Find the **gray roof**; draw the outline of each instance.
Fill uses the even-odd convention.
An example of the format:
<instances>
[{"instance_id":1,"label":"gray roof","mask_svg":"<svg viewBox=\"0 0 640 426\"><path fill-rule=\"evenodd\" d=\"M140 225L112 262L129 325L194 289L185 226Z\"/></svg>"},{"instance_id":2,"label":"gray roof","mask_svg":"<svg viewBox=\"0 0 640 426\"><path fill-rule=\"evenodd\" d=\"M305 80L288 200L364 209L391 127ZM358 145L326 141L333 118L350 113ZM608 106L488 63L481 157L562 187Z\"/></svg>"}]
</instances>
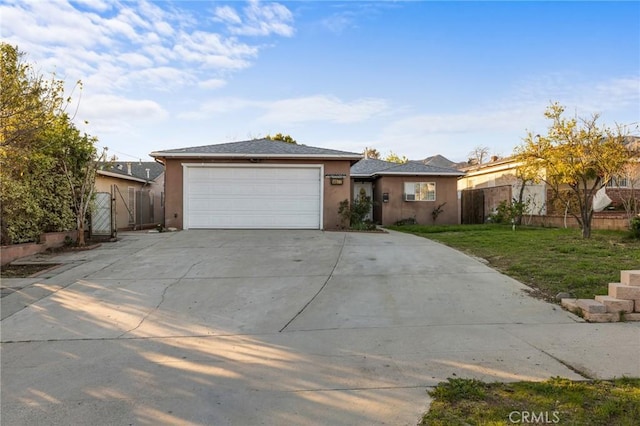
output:
<instances>
[{"instance_id":1,"label":"gray roof","mask_svg":"<svg viewBox=\"0 0 640 426\"><path fill-rule=\"evenodd\" d=\"M450 167L441 167L424 164L420 162L409 161L384 170L378 174L417 174L440 175L448 175L463 176L465 173Z\"/></svg>"},{"instance_id":2,"label":"gray roof","mask_svg":"<svg viewBox=\"0 0 640 426\"><path fill-rule=\"evenodd\" d=\"M173 149L151 152L151 157L188 157L192 156L201 157L231 157L235 156L250 157L292 157L296 158L307 157L336 157L356 160L362 158L361 154L356 153L289 143L279 141L275 141L264 138L244 141L202 146Z\"/></svg>"},{"instance_id":3,"label":"gray roof","mask_svg":"<svg viewBox=\"0 0 640 426\"><path fill-rule=\"evenodd\" d=\"M121 175L123 178L132 177L148 181L154 180L164 172L164 166L157 162L145 162L135 161L129 162L117 161L115 162L103 163L100 167L100 171L106 172L117 175ZM131 168L131 174L129 174L129 164ZM149 170L147 178L147 169Z\"/></svg>"},{"instance_id":4,"label":"gray roof","mask_svg":"<svg viewBox=\"0 0 640 426\"><path fill-rule=\"evenodd\" d=\"M366 158L361 160L356 163L351 167L350 172L351 176L371 176L378 172L389 168L397 165L397 163L390 162L382 160L369 158Z\"/></svg>"},{"instance_id":5,"label":"gray roof","mask_svg":"<svg viewBox=\"0 0 640 426\"><path fill-rule=\"evenodd\" d=\"M446 167L440 167L424 164L420 162L412 161L400 164L376 159L363 159L351 167L351 175L355 177L371 177L385 175L438 175L463 176L465 173L455 169Z\"/></svg>"}]
</instances>

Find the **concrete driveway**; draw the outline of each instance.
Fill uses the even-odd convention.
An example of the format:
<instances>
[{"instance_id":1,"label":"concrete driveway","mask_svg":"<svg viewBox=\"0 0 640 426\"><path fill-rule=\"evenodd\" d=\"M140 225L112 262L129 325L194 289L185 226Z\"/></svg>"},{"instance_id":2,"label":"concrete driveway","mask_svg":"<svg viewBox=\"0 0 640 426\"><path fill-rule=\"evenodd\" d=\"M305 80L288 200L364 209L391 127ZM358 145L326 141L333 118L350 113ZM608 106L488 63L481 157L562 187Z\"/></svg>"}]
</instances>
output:
<instances>
[{"instance_id":1,"label":"concrete driveway","mask_svg":"<svg viewBox=\"0 0 640 426\"><path fill-rule=\"evenodd\" d=\"M375 234L310 231L187 231L161 234L130 233L95 250L56 255L65 265L38 278L25 281L21 290L2 298L1 420L3 424L94 425L198 424L205 425L415 425L430 403L426 390L449 377L471 377L489 381L542 380L556 375L574 379L640 376L640 327L632 323L589 324L555 306L526 296L525 286L494 271L477 260L429 240L399 233Z\"/></svg>"}]
</instances>

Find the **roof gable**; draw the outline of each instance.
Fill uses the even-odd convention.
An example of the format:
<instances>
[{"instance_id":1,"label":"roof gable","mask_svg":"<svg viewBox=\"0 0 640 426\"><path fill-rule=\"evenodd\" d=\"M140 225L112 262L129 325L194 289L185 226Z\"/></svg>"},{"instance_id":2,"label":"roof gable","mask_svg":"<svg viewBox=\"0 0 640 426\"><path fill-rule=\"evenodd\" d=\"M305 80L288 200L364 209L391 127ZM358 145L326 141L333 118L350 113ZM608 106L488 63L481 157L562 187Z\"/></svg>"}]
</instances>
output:
<instances>
[{"instance_id":1,"label":"roof gable","mask_svg":"<svg viewBox=\"0 0 640 426\"><path fill-rule=\"evenodd\" d=\"M356 153L289 143L262 138L251 140L210 145L182 148L152 152L150 155L154 157L187 157L191 156L218 157L231 157L235 156L256 157L336 157L348 159L359 159L363 155Z\"/></svg>"}]
</instances>

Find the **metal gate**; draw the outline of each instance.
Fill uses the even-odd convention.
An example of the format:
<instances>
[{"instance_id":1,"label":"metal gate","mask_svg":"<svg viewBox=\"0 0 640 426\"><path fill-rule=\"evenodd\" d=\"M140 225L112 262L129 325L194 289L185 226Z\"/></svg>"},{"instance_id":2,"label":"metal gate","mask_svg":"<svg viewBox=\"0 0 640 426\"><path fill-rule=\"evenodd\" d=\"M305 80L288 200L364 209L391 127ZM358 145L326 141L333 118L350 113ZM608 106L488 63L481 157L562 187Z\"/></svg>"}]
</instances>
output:
<instances>
[{"instance_id":1,"label":"metal gate","mask_svg":"<svg viewBox=\"0 0 640 426\"><path fill-rule=\"evenodd\" d=\"M95 194L93 209L91 216L91 235L98 237L106 237L113 238L116 236L115 215L115 207L114 198L111 193L105 192L99 192Z\"/></svg>"}]
</instances>

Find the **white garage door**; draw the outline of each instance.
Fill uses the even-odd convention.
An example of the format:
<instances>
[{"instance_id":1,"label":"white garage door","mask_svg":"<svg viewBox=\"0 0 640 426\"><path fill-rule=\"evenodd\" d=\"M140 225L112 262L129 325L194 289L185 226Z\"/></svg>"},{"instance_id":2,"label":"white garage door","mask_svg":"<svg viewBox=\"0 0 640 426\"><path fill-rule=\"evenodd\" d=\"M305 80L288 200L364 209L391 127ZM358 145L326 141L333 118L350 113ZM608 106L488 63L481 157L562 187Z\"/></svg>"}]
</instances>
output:
<instances>
[{"instance_id":1,"label":"white garage door","mask_svg":"<svg viewBox=\"0 0 640 426\"><path fill-rule=\"evenodd\" d=\"M184 167L185 182L184 191L186 228L242 228L321 229L321 167L291 167L189 166Z\"/></svg>"}]
</instances>

